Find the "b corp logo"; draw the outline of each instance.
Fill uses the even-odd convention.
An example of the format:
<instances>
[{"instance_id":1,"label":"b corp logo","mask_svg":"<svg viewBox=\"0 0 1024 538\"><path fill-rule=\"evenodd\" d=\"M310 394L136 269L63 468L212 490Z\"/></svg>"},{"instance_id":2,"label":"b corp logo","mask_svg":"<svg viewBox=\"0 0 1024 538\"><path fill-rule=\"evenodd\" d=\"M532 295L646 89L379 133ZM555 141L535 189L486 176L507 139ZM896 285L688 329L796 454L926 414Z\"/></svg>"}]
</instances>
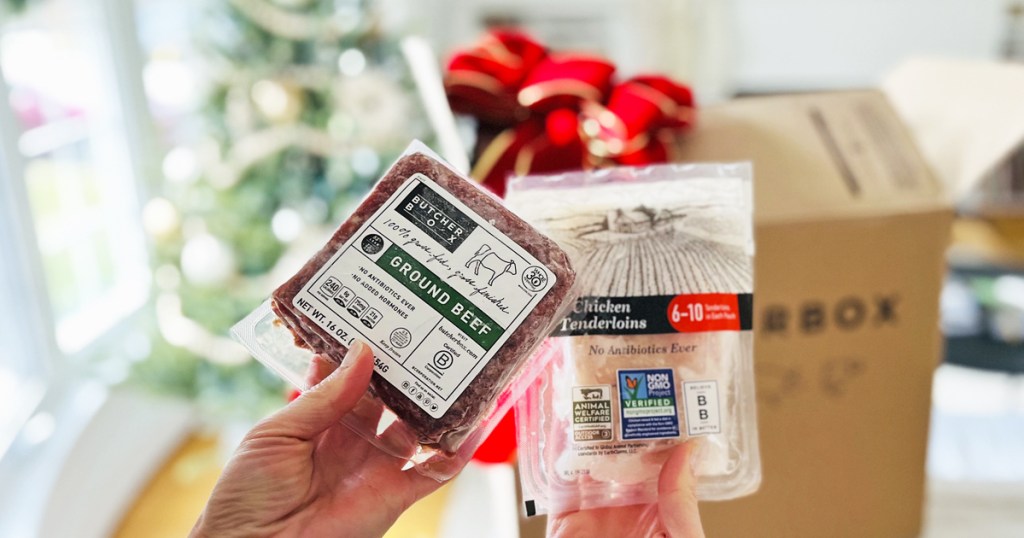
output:
<instances>
[{"instance_id":1,"label":"b corp logo","mask_svg":"<svg viewBox=\"0 0 1024 538\"><path fill-rule=\"evenodd\" d=\"M454 363L454 357L448 350L441 350L434 355L433 360L433 365L440 370L446 370Z\"/></svg>"}]
</instances>

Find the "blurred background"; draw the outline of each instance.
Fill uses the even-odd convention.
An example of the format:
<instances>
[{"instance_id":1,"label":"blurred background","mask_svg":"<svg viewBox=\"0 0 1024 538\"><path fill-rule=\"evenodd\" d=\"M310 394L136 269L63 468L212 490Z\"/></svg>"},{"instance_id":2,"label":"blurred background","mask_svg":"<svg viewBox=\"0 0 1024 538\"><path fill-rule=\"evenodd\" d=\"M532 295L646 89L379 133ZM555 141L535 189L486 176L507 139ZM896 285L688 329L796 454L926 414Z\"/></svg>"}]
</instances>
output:
<instances>
[{"instance_id":1,"label":"blurred background","mask_svg":"<svg viewBox=\"0 0 1024 538\"><path fill-rule=\"evenodd\" d=\"M691 85L700 108L744 96L883 87L905 120L956 211L940 312L946 350L933 380L925 536L1024 536L1024 293L1024 99L1024 17L1024 3L1016 0L515 0L0 0L0 507L0 536L176 536L187 532L203 505L224 458L253 421L285 403L289 389L227 336L227 330L305 262L413 137L435 144L451 126L438 122L430 71L437 78L452 50L474 43L489 26L521 26L552 48L600 53L615 62L621 74L658 71ZM415 508L391 531L394 536L467 536L490 522L496 536L537 535L539 522L519 518L512 467L497 463L470 468L471 480L457 481ZM416 75L402 44L410 35L425 38L429 75ZM919 58L928 58L944 78L913 75ZM934 101L956 121L934 121L933 110L913 106ZM473 127L461 118L453 127L471 148ZM940 92L965 87L979 91L961 99ZM940 142L928 129L944 127Z\"/></svg>"}]
</instances>

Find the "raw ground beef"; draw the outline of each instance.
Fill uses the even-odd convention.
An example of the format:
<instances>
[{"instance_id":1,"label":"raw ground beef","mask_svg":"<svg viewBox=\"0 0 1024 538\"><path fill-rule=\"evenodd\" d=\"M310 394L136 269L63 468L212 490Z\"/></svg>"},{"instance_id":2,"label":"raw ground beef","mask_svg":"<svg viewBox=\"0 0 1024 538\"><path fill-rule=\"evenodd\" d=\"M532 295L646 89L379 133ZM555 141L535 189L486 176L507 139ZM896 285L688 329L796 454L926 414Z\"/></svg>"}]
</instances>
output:
<instances>
[{"instance_id":1,"label":"raw ground beef","mask_svg":"<svg viewBox=\"0 0 1024 538\"><path fill-rule=\"evenodd\" d=\"M375 373L371 383L371 391L406 424L415 431L421 444L453 452L480 421L539 340L547 335L547 330L573 286L575 273L564 251L507 209L498 201L440 163L424 154L414 153L399 160L381 180L350 218L343 223L324 247L306 263L302 269L273 293L271 306L293 333L297 344L330 357L340 363L348 349L293 307L293 299L320 268L387 200L413 174L421 172L453 195L539 260L556 275L556 283L441 418L435 419L425 412L402 391Z\"/></svg>"}]
</instances>

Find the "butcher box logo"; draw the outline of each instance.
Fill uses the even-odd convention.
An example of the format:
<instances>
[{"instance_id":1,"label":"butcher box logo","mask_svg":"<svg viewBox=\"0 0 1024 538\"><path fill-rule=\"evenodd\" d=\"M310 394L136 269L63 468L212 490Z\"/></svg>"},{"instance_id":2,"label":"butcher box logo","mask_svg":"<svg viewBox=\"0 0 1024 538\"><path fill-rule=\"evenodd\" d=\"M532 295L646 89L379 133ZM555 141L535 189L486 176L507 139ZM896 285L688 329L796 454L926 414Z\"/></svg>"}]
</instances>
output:
<instances>
[{"instance_id":1,"label":"butcher box logo","mask_svg":"<svg viewBox=\"0 0 1024 538\"><path fill-rule=\"evenodd\" d=\"M434 239L450 252L454 252L476 228L477 224L468 216L463 213L441 195L422 183L418 183L398 206L397 211L420 229Z\"/></svg>"},{"instance_id":2,"label":"butcher box logo","mask_svg":"<svg viewBox=\"0 0 1024 538\"><path fill-rule=\"evenodd\" d=\"M894 293L866 296L848 295L832 302L810 299L795 305L769 304L760 311L760 330L765 336L798 333L808 336L825 333L830 327L846 332L870 328L892 327L898 325L900 296Z\"/></svg>"}]
</instances>

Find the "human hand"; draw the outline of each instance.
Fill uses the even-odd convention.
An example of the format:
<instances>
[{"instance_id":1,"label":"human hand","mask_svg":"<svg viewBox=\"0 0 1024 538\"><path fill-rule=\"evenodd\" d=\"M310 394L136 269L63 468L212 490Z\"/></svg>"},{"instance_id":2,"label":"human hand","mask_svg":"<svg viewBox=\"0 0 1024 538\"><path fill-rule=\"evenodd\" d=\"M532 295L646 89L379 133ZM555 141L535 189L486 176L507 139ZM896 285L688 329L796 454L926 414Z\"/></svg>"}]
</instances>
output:
<instances>
[{"instance_id":1,"label":"human hand","mask_svg":"<svg viewBox=\"0 0 1024 538\"><path fill-rule=\"evenodd\" d=\"M560 538L602 536L652 536L660 538L704 538L695 490L696 480L693 471L693 454L697 444L691 441L675 447L663 466L658 480L658 502L654 504L589 509L549 515L547 533L549 538Z\"/></svg>"},{"instance_id":2,"label":"human hand","mask_svg":"<svg viewBox=\"0 0 1024 538\"><path fill-rule=\"evenodd\" d=\"M339 368L324 357L316 356L311 365L310 388L288 405L255 426L245 437L228 463L192 533L193 537L322 536L381 536L411 504L438 488L441 484L412 470L402 472L403 461L381 451L340 423L341 418L352 410L367 389L373 369L372 350L361 342L355 341Z\"/></svg>"}]
</instances>

